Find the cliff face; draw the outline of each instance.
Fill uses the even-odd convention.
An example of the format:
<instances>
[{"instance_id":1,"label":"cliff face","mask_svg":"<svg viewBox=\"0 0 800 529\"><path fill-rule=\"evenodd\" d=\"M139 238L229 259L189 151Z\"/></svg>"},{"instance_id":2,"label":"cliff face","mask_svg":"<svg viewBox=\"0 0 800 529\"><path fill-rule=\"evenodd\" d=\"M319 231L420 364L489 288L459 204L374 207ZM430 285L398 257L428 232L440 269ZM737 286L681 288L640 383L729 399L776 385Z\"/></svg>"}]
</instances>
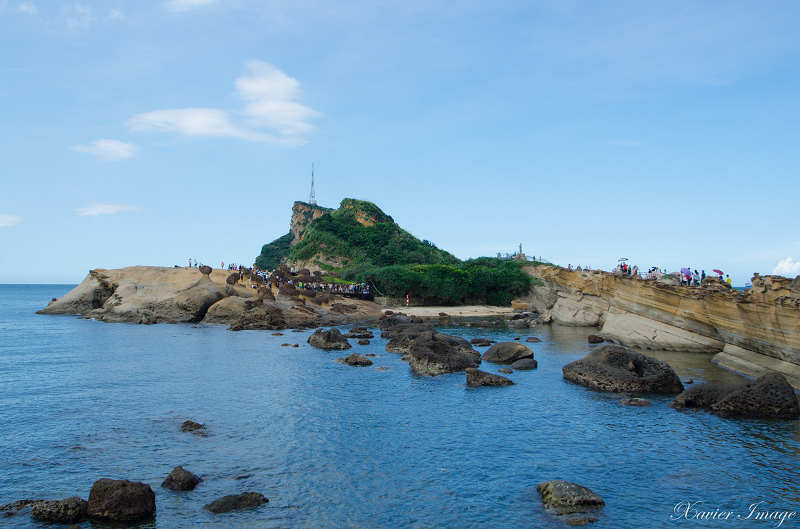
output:
<instances>
[{"instance_id":1,"label":"cliff face","mask_svg":"<svg viewBox=\"0 0 800 529\"><path fill-rule=\"evenodd\" d=\"M746 293L713 283L702 287L687 287L671 284L667 281L645 280L599 271L573 271L551 266L527 267L528 273L542 280L546 286L534 288L526 300L542 314L543 319L554 324L601 326L600 335L611 341L638 348L694 352L717 353L714 360L724 367L752 375L759 375L770 370L780 371L796 387L800 388L800 287L800 281L776 276L755 276L752 289Z\"/></svg>"},{"instance_id":2,"label":"cliff face","mask_svg":"<svg viewBox=\"0 0 800 529\"><path fill-rule=\"evenodd\" d=\"M290 226L290 231L293 237L290 245L294 245L302 240L305 229L312 221L326 213L334 211L331 209L298 201L294 203L292 210L292 216Z\"/></svg>"}]
</instances>

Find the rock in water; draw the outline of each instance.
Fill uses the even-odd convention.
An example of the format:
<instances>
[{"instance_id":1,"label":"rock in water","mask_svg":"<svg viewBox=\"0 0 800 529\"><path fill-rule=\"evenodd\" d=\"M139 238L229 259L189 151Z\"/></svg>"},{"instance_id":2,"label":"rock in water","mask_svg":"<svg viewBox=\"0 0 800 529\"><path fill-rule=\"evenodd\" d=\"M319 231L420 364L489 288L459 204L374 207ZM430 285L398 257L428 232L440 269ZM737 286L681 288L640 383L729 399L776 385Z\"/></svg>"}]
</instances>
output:
<instances>
[{"instance_id":1,"label":"rock in water","mask_svg":"<svg viewBox=\"0 0 800 529\"><path fill-rule=\"evenodd\" d=\"M69 523L81 521L86 517L87 511L87 501L75 496L63 500L53 501L44 501L36 503L31 510L31 515L35 520L62 523Z\"/></svg>"},{"instance_id":2,"label":"rock in water","mask_svg":"<svg viewBox=\"0 0 800 529\"><path fill-rule=\"evenodd\" d=\"M352 353L347 357L337 358L336 361L340 363L352 366L370 366L374 363L369 359L356 353Z\"/></svg>"},{"instance_id":3,"label":"rock in water","mask_svg":"<svg viewBox=\"0 0 800 529\"><path fill-rule=\"evenodd\" d=\"M188 420L181 424L181 430L183 431L195 433L199 435L205 435L205 425L189 420Z\"/></svg>"},{"instance_id":4,"label":"rock in water","mask_svg":"<svg viewBox=\"0 0 800 529\"><path fill-rule=\"evenodd\" d=\"M518 360L511 364L511 370L530 370L538 368L538 362L531 358L524 358L519 360Z\"/></svg>"},{"instance_id":5,"label":"rock in water","mask_svg":"<svg viewBox=\"0 0 800 529\"><path fill-rule=\"evenodd\" d=\"M487 373L476 368L467 368L466 373L467 385L471 387L490 386L495 386L514 385L514 382L507 378L500 375L498 375Z\"/></svg>"},{"instance_id":6,"label":"rock in water","mask_svg":"<svg viewBox=\"0 0 800 529\"><path fill-rule=\"evenodd\" d=\"M652 403L649 400L641 398L625 398L620 401L620 405L624 406L637 407L651 407Z\"/></svg>"},{"instance_id":7,"label":"rock in water","mask_svg":"<svg viewBox=\"0 0 800 529\"><path fill-rule=\"evenodd\" d=\"M432 331L421 332L414 340L410 348L409 359L409 365L416 374L434 376L447 373L452 373L476 366L480 363L480 356L465 339Z\"/></svg>"},{"instance_id":8,"label":"rock in water","mask_svg":"<svg viewBox=\"0 0 800 529\"><path fill-rule=\"evenodd\" d=\"M693 386L677 396L670 406L674 408L705 408L713 413L729 417L795 419L800 417L800 409L794 389L782 375L772 371L753 381L740 384L716 384L710 383Z\"/></svg>"},{"instance_id":9,"label":"rock in water","mask_svg":"<svg viewBox=\"0 0 800 529\"><path fill-rule=\"evenodd\" d=\"M601 346L582 359L566 365L562 369L564 378L582 385L605 391L641 393L675 394L683 391L683 385L677 375L668 364L622 346L609 344Z\"/></svg>"},{"instance_id":10,"label":"rock in water","mask_svg":"<svg viewBox=\"0 0 800 529\"><path fill-rule=\"evenodd\" d=\"M346 338L343 337L337 328L333 328L326 331L318 328L307 340L310 345L325 350L343 350L352 348Z\"/></svg>"},{"instance_id":11,"label":"rock in water","mask_svg":"<svg viewBox=\"0 0 800 529\"><path fill-rule=\"evenodd\" d=\"M156 511L155 494L148 484L126 480L113 480L104 478L95 482L91 489L87 507L87 513L90 518L103 520L118 521L129 521L154 517Z\"/></svg>"},{"instance_id":12,"label":"rock in water","mask_svg":"<svg viewBox=\"0 0 800 529\"><path fill-rule=\"evenodd\" d=\"M501 342L493 345L483 354L482 359L487 362L509 364L524 358L533 358L534 354L532 350L523 344L515 342Z\"/></svg>"},{"instance_id":13,"label":"rock in water","mask_svg":"<svg viewBox=\"0 0 800 529\"><path fill-rule=\"evenodd\" d=\"M597 510L605 505L604 499L586 487L574 483L561 480L554 480L541 483L537 486L537 490L540 494L542 502L549 513L556 516L569 525L583 525L598 520Z\"/></svg>"},{"instance_id":14,"label":"rock in water","mask_svg":"<svg viewBox=\"0 0 800 529\"><path fill-rule=\"evenodd\" d=\"M161 486L176 491L189 491L194 489L202 480L200 477L184 469L179 465L174 468L166 479L162 482Z\"/></svg>"},{"instance_id":15,"label":"rock in water","mask_svg":"<svg viewBox=\"0 0 800 529\"><path fill-rule=\"evenodd\" d=\"M246 492L238 495L228 495L213 501L205 506L204 508L216 514L228 512L235 510L241 510L254 508L262 505L270 501L260 493L250 492Z\"/></svg>"},{"instance_id":16,"label":"rock in water","mask_svg":"<svg viewBox=\"0 0 800 529\"><path fill-rule=\"evenodd\" d=\"M591 334L593 335L589 335L587 340L589 344L596 344L603 343L605 340L601 337L597 335Z\"/></svg>"}]
</instances>

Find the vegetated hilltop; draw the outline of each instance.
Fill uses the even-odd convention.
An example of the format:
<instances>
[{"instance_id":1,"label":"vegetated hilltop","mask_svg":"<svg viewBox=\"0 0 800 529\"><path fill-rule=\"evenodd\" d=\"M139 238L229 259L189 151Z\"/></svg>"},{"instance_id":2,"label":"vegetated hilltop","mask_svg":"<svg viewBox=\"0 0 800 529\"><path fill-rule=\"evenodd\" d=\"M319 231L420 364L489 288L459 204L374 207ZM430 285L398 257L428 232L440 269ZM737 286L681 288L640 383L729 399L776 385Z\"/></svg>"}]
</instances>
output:
<instances>
[{"instance_id":1,"label":"vegetated hilltop","mask_svg":"<svg viewBox=\"0 0 800 529\"><path fill-rule=\"evenodd\" d=\"M284 263L299 269L307 268L344 281L370 284L378 295L421 298L425 304L485 303L506 306L515 296L527 293L532 279L520 269L520 263L490 258L483 258L464 262L428 241L418 239L398 226L392 218L371 202L345 198L337 210L295 201L289 233L262 247L261 253L256 259L256 265L263 270L271 270Z\"/></svg>"}]
</instances>

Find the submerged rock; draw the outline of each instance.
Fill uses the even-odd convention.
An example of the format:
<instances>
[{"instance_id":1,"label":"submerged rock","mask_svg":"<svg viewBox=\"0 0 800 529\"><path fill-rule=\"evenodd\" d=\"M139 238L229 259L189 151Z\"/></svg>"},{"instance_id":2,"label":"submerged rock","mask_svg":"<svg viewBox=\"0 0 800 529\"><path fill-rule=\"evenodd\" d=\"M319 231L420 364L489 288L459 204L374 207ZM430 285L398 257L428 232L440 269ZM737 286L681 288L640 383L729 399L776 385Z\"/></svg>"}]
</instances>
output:
<instances>
[{"instance_id":1,"label":"submerged rock","mask_svg":"<svg viewBox=\"0 0 800 529\"><path fill-rule=\"evenodd\" d=\"M772 371L752 381L741 384L716 384L710 383L693 386L677 396L670 406L674 408L704 408L713 413L729 417L794 419L800 417L800 407L794 389L782 375Z\"/></svg>"},{"instance_id":2,"label":"submerged rock","mask_svg":"<svg viewBox=\"0 0 800 529\"><path fill-rule=\"evenodd\" d=\"M118 521L131 521L154 517L156 511L155 494L148 484L126 480L113 480L104 478L95 482L90 491L87 509L87 513L90 518L103 520Z\"/></svg>"},{"instance_id":3,"label":"submerged rock","mask_svg":"<svg viewBox=\"0 0 800 529\"><path fill-rule=\"evenodd\" d=\"M31 512L31 517L40 521L44 521L62 523L68 523L77 522L86 518L87 512L87 501L77 496L73 496L63 500L51 501L42 501L33 505Z\"/></svg>"},{"instance_id":4,"label":"submerged rock","mask_svg":"<svg viewBox=\"0 0 800 529\"><path fill-rule=\"evenodd\" d=\"M514 342L502 342L493 345L482 355L482 360L493 363L501 363L510 364L518 360L525 358L533 359L534 355L533 351L523 344Z\"/></svg>"},{"instance_id":5,"label":"submerged rock","mask_svg":"<svg viewBox=\"0 0 800 529\"><path fill-rule=\"evenodd\" d=\"M199 435L205 435L205 425L190 420L186 420L181 426L182 431L195 433Z\"/></svg>"},{"instance_id":6,"label":"submerged rock","mask_svg":"<svg viewBox=\"0 0 800 529\"><path fill-rule=\"evenodd\" d=\"M467 368L466 373L467 385L471 387L490 386L495 386L514 385L514 382L507 378L500 375L492 374L482 371L476 368Z\"/></svg>"},{"instance_id":7,"label":"submerged rock","mask_svg":"<svg viewBox=\"0 0 800 529\"><path fill-rule=\"evenodd\" d=\"M531 358L524 358L514 362L510 366L512 370L530 370L538 368L538 363L535 359Z\"/></svg>"},{"instance_id":8,"label":"submerged rock","mask_svg":"<svg viewBox=\"0 0 800 529\"><path fill-rule=\"evenodd\" d=\"M620 405L624 406L639 407L651 407L652 403L648 400L643 398L625 398L620 401Z\"/></svg>"},{"instance_id":9,"label":"submerged rock","mask_svg":"<svg viewBox=\"0 0 800 529\"><path fill-rule=\"evenodd\" d=\"M336 361L343 364L353 366L370 366L374 363L369 359L356 353L352 353L347 357L337 358Z\"/></svg>"},{"instance_id":10,"label":"submerged rock","mask_svg":"<svg viewBox=\"0 0 800 529\"><path fill-rule=\"evenodd\" d=\"M541 500L547 511L567 524L574 526L587 524L598 520L598 510L605 505L604 499L586 487L575 483L561 480L554 480L541 483L536 487L541 496Z\"/></svg>"},{"instance_id":11,"label":"submerged rock","mask_svg":"<svg viewBox=\"0 0 800 529\"><path fill-rule=\"evenodd\" d=\"M662 394L679 393L683 391L683 385L677 375L668 364L619 345L602 345L582 359L566 365L562 369L564 378L582 385L605 391L641 393L657 393Z\"/></svg>"},{"instance_id":12,"label":"submerged rock","mask_svg":"<svg viewBox=\"0 0 800 529\"><path fill-rule=\"evenodd\" d=\"M189 491L194 489L198 484L202 482L202 478L184 469L180 465L175 467L164 481L162 482L161 487L168 488L175 491Z\"/></svg>"},{"instance_id":13,"label":"submerged rock","mask_svg":"<svg viewBox=\"0 0 800 529\"><path fill-rule=\"evenodd\" d=\"M318 329L308 338L307 342L314 347L325 350L342 350L349 349L352 347L344 336L343 337L337 328L333 328L329 330Z\"/></svg>"},{"instance_id":14,"label":"submerged rock","mask_svg":"<svg viewBox=\"0 0 800 529\"><path fill-rule=\"evenodd\" d=\"M238 495L228 495L213 501L205 506L204 508L216 514L228 512L236 510L242 510L256 508L270 501L260 493L250 492L246 492Z\"/></svg>"}]
</instances>

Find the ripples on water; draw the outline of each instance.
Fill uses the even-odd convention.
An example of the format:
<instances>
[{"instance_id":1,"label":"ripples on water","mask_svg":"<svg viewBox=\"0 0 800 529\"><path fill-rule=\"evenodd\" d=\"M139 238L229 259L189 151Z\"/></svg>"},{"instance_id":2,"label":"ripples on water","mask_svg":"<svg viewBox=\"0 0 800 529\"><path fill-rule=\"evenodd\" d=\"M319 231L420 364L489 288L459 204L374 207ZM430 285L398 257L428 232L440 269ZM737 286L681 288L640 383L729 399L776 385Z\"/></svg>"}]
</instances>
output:
<instances>
[{"instance_id":1,"label":"ripples on water","mask_svg":"<svg viewBox=\"0 0 800 529\"><path fill-rule=\"evenodd\" d=\"M757 501L773 502L770 507L800 511L798 464L800 433L797 422L725 420L702 412L679 412L668 408L671 397L651 396L652 408L619 407L619 396L597 392L563 381L561 367L589 352L586 337L593 329L538 327L525 332L458 327L446 331L466 337L487 336L499 341L535 335L543 342L531 344L540 368L511 375L517 386L467 389L464 374L416 378L398 355L384 352L385 340L376 337L369 346L354 346L353 352L378 354L371 368L353 368L332 361L343 353L318 351L305 343L310 331L273 336L267 331L228 332L224 326L106 324L67 316L40 316L32 313L70 288L62 286L0 286L0 504L24 498L58 499L77 494L85 498L94 481L102 477L150 482L157 494L158 518L142 527L342 528L523 527L564 527L544 514L535 485L548 479L565 479L587 485L607 501L597 528L704 526L767 527L763 521L700 522L668 519L679 501L705 501L707 509L729 509L746 516L748 505ZM742 378L712 366L709 355L646 352L669 362L684 380L736 382ZM219 496L246 491L263 492L271 502L257 510L213 516L201 507ZM178 463L206 479L194 492L174 493L157 486ZM208 425L207 438L180 432L180 424L188 418ZM0 520L9 527L46 527L25 515ZM484 369L495 373L500 366L483 364ZM299 343L301 348L281 347L281 343Z\"/></svg>"}]
</instances>

